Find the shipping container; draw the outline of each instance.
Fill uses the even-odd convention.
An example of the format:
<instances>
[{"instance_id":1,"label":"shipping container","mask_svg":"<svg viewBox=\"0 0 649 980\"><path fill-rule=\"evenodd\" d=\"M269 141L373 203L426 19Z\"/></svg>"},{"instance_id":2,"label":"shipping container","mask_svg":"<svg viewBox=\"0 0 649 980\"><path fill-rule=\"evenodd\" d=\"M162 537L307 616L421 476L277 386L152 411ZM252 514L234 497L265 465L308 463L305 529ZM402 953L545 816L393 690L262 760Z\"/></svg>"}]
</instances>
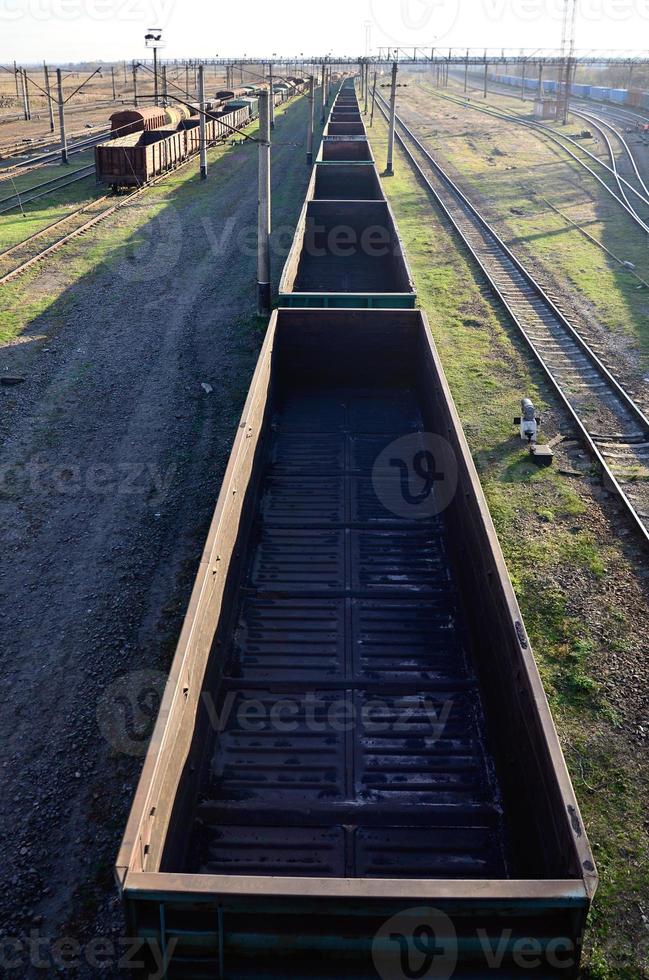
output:
<instances>
[{"instance_id":1,"label":"shipping container","mask_svg":"<svg viewBox=\"0 0 649 980\"><path fill-rule=\"evenodd\" d=\"M456 976L487 977L484 948L503 952L499 976L573 977L597 875L529 643L477 476L424 315L417 311L281 310L273 314L240 424L118 861L117 872L132 936L144 937L165 956L167 978L265 978L398 976L399 956L387 959L395 934L431 927ZM446 505L414 520L386 496L395 444L404 438L420 448L439 438L436 465L456 487ZM537 951L522 969L514 962L516 946Z\"/></svg>"}]
</instances>

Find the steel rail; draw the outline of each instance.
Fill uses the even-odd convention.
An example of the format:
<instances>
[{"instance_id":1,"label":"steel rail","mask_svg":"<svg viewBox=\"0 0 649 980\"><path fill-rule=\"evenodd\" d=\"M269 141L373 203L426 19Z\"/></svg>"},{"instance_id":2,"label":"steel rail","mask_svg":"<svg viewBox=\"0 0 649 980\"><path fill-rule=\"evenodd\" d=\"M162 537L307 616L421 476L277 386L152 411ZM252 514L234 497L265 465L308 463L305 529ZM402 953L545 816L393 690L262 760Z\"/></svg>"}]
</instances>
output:
<instances>
[{"instance_id":1,"label":"steel rail","mask_svg":"<svg viewBox=\"0 0 649 980\"><path fill-rule=\"evenodd\" d=\"M615 170L588 150L577 141L563 134L556 134L554 130L542 125L505 112L492 107L481 106L470 102L470 108L502 120L524 126L545 136L556 144L580 166L588 172L617 203L622 207L632 220L636 224L648 235L649 227L635 212L592 168L567 146L561 140L570 143L588 156L598 165L608 172L612 177L616 178ZM639 191L619 174L618 179L635 195L649 207L649 203ZM467 100L458 97L436 93L438 97L463 107L467 107Z\"/></svg>"},{"instance_id":2,"label":"steel rail","mask_svg":"<svg viewBox=\"0 0 649 980\"><path fill-rule=\"evenodd\" d=\"M649 420L539 284L405 123L397 116L397 140L418 176L422 180L488 281L492 289L518 329L602 470L606 484L619 498L645 542L649 544L649 508L646 495L637 492L635 470L649 466ZM614 421L620 431L598 432L584 416L588 411L588 403L595 422L602 413ZM423 155L439 185L435 187L411 150L408 142ZM379 106L384 118L388 118L386 101L378 95ZM616 462L620 458L630 474L625 480Z\"/></svg>"},{"instance_id":3,"label":"steel rail","mask_svg":"<svg viewBox=\"0 0 649 980\"><path fill-rule=\"evenodd\" d=\"M51 163L59 158L61 152L59 144L55 144L54 149L39 154L31 158L25 159L2 168L0 163L0 182L9 179L18 173L29 172ZM68 156L89 150L110 135L111 130L107 129L81 140L77 136L77 141L68 144ZM10 161L11 157L4 157L5 161Z\"/></svg>"},{"instance_id":4,"label":"steel rail","mask_svg":"<svg viewBox=\"0 0 649 980\"><path fill-rule=\"evenodd\" d=\"M631 158L634 170L648 197L646 197L624 178L618 171L608 137L602 133L607 143L613 166L609 166L580 143L566 134L560 133L541 123L523 118L492 105L477 105L471 102L471 107L479 111L541 131L555 141L574 159L598 180L604 187L619 203L623 203L600 179L586 164L561 144L559 140L564 140L579 149L613 176L624 198L628 202L625 191L622 185L649 207L649 192L639 174L631 151L623 137L608 122L595 114L588 120L600 124L606 124L625 145L625 149ZM492 85L498 87L498 93L506 97L515 98L511 87L494 81ZM459 96L445 95L436 91L437 96L454 102L464 106L467 101ZM586 117L587 113L574 109L574 99L570 109L571 114ZM523 101L534 102L535 97L524 95ZM593 100L587 100L590 107L602 105ZM615 112L615 107L602 106L602 110L609 108ZM639 223L645 227L638 215L634 212ZM459 81L458 76L453 76L454 81ZM473 86L472 91L482 91ZM625 209L633 211L632 205ZM639 120L644 117L634 116ZM579 104L585 101L581 99Z\"/></svg>"},{"instance_id":5,"label":"steel rail","mask_svg":"<svg viewBox=\"0 0 649 980\"><path fill-rule=\"evenodd\" d=\"M627 194L624 186L625 180L619 170L617 156L609 135L606 131L604 123L595 117L576 111L571 108L571 114L584 119L599 132L605 143L608 150L612 170L620 193L629 208L636 216L640 220L642 220L636 209L633 206ZM633 158L628 147L623 139L621 139L623 147L634 166ZM649 208L649 200L645 202Z\"/></svg>"},{"instance_id":6,"label":"steel rail","mask_svg":"<svg viewBox=\"0 0 649 980\"><path fill-rule=\"evenodd\" d=\"M193 162L198 155L197 151L191 154L173 169L158 175L146 183L140 186L121 201L107 208L84 223L6 273L0 276L0 285L4 284L31 267L48 255L53 253L73 238L94 226L118 210L130 204L149 188L163 182L171 173L175 173ZM109 199L111 195L105 195L90 202L82 208L72 212L11 247L0 253L0 259L18 250L64 222L72 219L101 201ZM228 141L229 136L223 136L218 139L210 141L209 145L213 147Z\"/></svg>"},{"instance_id":7,"label":"steel rail","mask_svg":"<svg viewBox=\"0 0 649 980\"><path fill-rule=\"evenodd\" d=\"M24 204L28 204L47 196L59 190L90 177L95 171L94 163L72 173L78 176L65 174L10 196L0 200L0 214L6 213ZM62 177L72 177L63 181ZM49 190L42 190L48 186ZM35 195L33 191L40 191ZM10 200L16 203L9 204Z\"/></svg>"},{"instance_id":8,"label":"steel rail","mask_svg":"<svg viewBox=\"0 0 649 980\"><path fill-rule=\"evenodd\" d=\"M571 113L588 121L595 124L600 129L610 145L608 138L602 127L606 127L613 132L629 158L632 167L636 177L645 195L644 201L649 207L649 191L640 173L632 150L622 133L609 121L591 113L578 110L571 108Z\"/></svg>"}]
</instances>

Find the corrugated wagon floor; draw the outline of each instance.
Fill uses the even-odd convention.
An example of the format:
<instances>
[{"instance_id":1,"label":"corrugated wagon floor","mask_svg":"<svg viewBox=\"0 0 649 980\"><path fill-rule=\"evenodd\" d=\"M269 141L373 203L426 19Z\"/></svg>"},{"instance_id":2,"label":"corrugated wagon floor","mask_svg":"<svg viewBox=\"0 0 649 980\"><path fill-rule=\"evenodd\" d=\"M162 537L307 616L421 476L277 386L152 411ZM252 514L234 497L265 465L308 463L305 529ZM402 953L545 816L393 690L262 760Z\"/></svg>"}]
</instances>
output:
<instances>
[{"instance_id":1,"label":"corrugated wagon floor","mask_svg":"<svg viewBox=\"0 0 649 980\"><path fill-rule=\"evenodd\" d=\"M222 703L230 705L198 807L189 869L207 873L387 877L505 877L507 873L498 787L486 748L480 696L467 654L461 614L448 563L442 517L405 521L384 508L373 490L372 467L379 453L395 439L423 428L415 397L407 391L339 390L299 391L283 403L275 416L273 442L263 480L236 630L231 640Z\"/></svg>"}]
</instances>

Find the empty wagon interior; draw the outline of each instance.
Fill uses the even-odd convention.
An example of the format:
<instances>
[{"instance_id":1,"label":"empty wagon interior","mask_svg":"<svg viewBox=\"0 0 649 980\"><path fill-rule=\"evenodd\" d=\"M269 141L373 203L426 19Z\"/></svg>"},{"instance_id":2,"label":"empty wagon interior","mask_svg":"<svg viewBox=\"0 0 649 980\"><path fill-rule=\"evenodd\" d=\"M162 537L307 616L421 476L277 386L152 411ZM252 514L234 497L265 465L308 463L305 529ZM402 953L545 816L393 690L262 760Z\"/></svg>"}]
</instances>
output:
<instances>
[{"instance_id":1,"label":"empty wagon interior","mask_svg":"<svg viewBox=\"0 0 649 980\"><path fill-rule=\"evenodd\" d=\"M409 272L390 210L385 201L311 201L307 206L302 240L298 242L301 249L292 289L299 293L409 293L412 289Z\"/></svg>"},{"instance_id":2,"label":"empty wagon interior","mask_svg":"<svg viewBox=\"0 0 649 980\"><path fill-rule=\"evenodd\" d=\"M315 169L315 179L313 191L313 200L385 200L376 169L373 165L350 165L340 164L329 166L318 165Z\"/></svg>"},{"instance_id":3,"label":"empty wagon interior","mask_svg":"<svg viewBox=\"0 0 649 980\"><path fill-rule=\"evenodd\" d=\"M374 162L368 141L355 139L344 140L339 138L333 139L325 137L322 144L321 151L321 159L325 161L345 161Z\"/></svg>"},{"instance_id":4,"label":"empty wagon interior","mask_svg":"<svg viewBox=\"0 0 649 980\"><path fill-rule=\"evenodd\" d=\"M581 875L550 761L544 757L544 735L522 676L519 641L498 588L470 482L454 443L420 314L307 311L279 312L263 425L227 585L192 737L159 870L224 875L451 879L566 878ZM446 484L457 470L458 486L449 496Z\"/></svg>"},{"instance_id":5,"label":"empty wagon interior","mask_svg":"<svg viewBox=\"0 0 649 980\"><path fill-rule=\"evenodd\" d=\"M332 121L327 126L325 136L340 136L344 135L353 136L364 136L366 132L363 122L342 122Z\"/></svg>"}]
</instances>

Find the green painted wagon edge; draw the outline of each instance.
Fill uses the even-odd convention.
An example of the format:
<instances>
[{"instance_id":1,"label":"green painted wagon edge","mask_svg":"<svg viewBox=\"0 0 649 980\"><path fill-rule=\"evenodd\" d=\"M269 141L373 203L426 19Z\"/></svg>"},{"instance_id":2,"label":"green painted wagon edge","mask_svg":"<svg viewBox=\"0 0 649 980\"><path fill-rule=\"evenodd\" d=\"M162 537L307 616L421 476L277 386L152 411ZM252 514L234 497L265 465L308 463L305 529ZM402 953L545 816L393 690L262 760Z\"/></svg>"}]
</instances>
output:
<instances>
[{"instance_id":1,"label":"green painted wagon edge","mask_svg":"<svg viewBox=\"0 0 649 980\"><path fill-rule=\"evenodd\" d=\"M415 293L388 293L384 294L376 293L365 294L335 293L280 293L278 307L287 308L296 308L379 309L412 309L416 307L417 297Z\"/></svg>"}]
</instances>

